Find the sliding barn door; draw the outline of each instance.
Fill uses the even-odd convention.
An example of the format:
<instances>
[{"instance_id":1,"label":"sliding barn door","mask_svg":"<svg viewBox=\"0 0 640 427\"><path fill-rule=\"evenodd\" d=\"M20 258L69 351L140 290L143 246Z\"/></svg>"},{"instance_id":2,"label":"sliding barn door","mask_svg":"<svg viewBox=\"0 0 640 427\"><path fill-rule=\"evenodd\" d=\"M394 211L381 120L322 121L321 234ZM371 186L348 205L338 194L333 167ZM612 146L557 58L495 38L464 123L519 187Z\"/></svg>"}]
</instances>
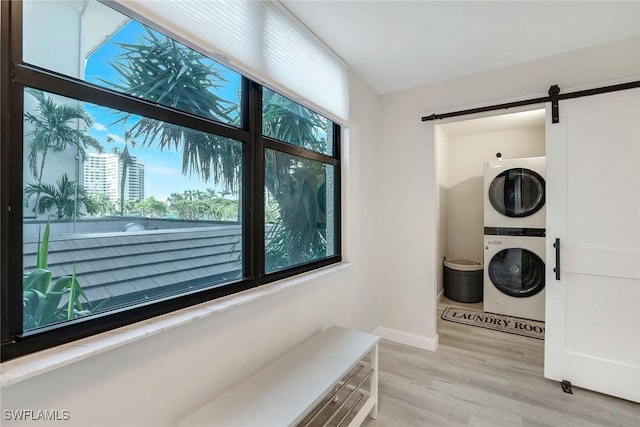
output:
<instances>
[{"instance_id":1,"label":"sliding barn door","mask_svg":"<svg viewBox=\"0 0 640 427\"><path fill-rule=\"evenodd\" d=\"M567 380L574 385L634 401L640 402L640 88L563 101L559 103L560 123L551 124L550 105L547 105L546 138L547 172L547 247L545 377L558 381ZM552 246L559 238L559 248ZM558 275L552 270L559 267Z\"/></svg>"}]
</instances>

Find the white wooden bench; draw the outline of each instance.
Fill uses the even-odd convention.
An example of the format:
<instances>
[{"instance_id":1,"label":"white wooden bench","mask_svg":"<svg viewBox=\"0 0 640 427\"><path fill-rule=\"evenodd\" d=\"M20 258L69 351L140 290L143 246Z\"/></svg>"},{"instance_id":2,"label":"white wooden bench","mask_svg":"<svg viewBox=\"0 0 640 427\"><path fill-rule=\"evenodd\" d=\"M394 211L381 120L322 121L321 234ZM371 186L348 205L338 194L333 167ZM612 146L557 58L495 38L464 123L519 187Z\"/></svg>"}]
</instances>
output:
<instances>
[{"instance_id":1,"label":"white wooden bench","mask_svg":"<svg viewBox=\"0 0 640 427\"><path fill-rule=\"evenodd\" d=\"M205 405L179 422L178 427L213 426L238 427L293 426L310 417L317 406L328 397L332 397L338 387L342 389L331 405L328 400L326 406L342 407L340 418L347 417L343 414L348 408L355 407L355 396L347 401L348 394L362 393L366 399L351 421L348 426L359 426L367 415L376 419L378 404L378 337L373 335L336 326L332 326L311 338ZM369 353L368 366L360 371L369 375L361 379L354 379L352 383L342 380ZM356 380L360 383L369 382L369 391L357 390ZM332 423L343 421L332 414Z\"/></svg>"}]
</instances>

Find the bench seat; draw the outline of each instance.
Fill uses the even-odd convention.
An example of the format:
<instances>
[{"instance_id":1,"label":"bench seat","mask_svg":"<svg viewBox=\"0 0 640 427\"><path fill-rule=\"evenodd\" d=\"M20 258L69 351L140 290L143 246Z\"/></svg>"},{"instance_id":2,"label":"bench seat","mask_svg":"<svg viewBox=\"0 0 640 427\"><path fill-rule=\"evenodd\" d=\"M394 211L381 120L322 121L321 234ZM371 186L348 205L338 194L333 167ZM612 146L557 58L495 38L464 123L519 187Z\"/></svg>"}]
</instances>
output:
<instances>
[{"instance_id":1,"label":"bench seat","mask_svg":"<svg viewBox=\"0 0 640 427\"><path fill-rule=\"evenodd\" d=\"M336 326L333 326L316 335L274 361L258 372L228 390L178 423L179 427L211 426L238 427L292 426L298 423L313 410L315 406L331 393L336 385L364 356L370 353L370 364L373 371L369 378L370 388L367 399L352 423L359 425L369 412L372 417L377 416L377 344L380 337Z\"/></svg>"}]
</instances>

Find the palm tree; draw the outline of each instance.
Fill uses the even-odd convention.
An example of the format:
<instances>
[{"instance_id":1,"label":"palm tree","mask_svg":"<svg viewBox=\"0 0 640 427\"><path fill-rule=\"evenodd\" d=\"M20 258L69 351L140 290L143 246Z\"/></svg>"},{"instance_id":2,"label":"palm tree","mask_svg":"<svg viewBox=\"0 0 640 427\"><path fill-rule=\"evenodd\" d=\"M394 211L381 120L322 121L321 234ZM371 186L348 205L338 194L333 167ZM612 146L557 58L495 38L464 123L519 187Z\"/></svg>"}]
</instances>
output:
<instances>
[{"instance_id":1,"label":"palm tree","mask_svg":"<svg viewBox=\"0 0 640 427\"><path fill-rule=\"evenodd\" d=\"M122 164L122 174L119 185L120 187L120 212L121 216L124 216L125 204L125 188L127 173L129 166L133 166L135 163L134 158L130 155L128 147L130 142L133 147L135 147L136 142L132 139L130 131L125 131L125 145L121 152L117 147L113 149L113 153L118 155L119 160ZM110 136L107 136L107 142L113 143L114 139Z\"/></svg>"},{"instance_id":2,"label":"palm tree","mask_svg":"<svg viewBox=\"0 0 640 427\"><path fill-rule=\"evenodd\" d=\"M238 107L218 97L212 90L225 83L210 59L148 29L138 44L121 44L125 51L112 65L119 75L120 84L110 83L113 87L126 93L196 114L229 123L238 115L233 113ZM266 160L266 188L279 205L279 217L267 239L267 270L269 271L318 258L326 249L326 234L324 213L326 172L323 163L303 160L267 149ZM222 137L143 117L128 129L134 137L143 137L142 145L149 145L155 141L160 149L175 149L183 152L183 174L195 172L207 183L212 177L215 183L222 181L227 189L234 190L238 181L242 159L242 145ZM263 132L271 137L324 153L330 132L319 116L274 92L265 90L263 106ZM130 116L125 116L119 121L126 122Z\"/></svg>"},{"instance_id":3,"label":"palm tree","mask_svg":"<svg viewBox=\"0 0 640 427\"><path fill-rule=\"evenodd\" d=\"M96 213L95 207L89 198L84 188L68 178L66 173L56 182L56 186L40 183L34 183L27 185L24 190L25 205L35 195L40 198L38 206L38 213L42 214L55 208L58 220L75 218L77 214L85 214L81 211L86 208L88 214L92 214Z\"/></svg>"},{"instance_id":4,"label":"palm tree","mask_svg":"<svg viewBox=\"0 0 640 427\"><path fill-rule=\"evenodd\" d=\"M279 206L279 217L274 223L267 237L266 258L266 270L270 271L316 259L326 251L326 172L324 164L309 160L301 160L297 157L270 150L265 152L265 186ZM326 142L320 135L326 131L326 125L320 116L276 93L265 89L263 105L263 133L280 140L293 143L323 153Z\"/></svg>"},{"instance_id":5,"label":"palm tree","mask_svg":"<svg viewBox=\"0 0 640 427\"><path fill-rule=\"evenodd\" d=\"M210 59L150 29L146 29L138 44L119 44L125 50L112 65L119 77L119 83L102 80L116 89L134 96L226 123L232 123L237 120L238 106L217 96L214 91L226 83L220 72ZM228 189L235 189L239 178L239 165L242 158L242 145L230 143L226 138L147 118L142 118L129 129L133 138L143 136L142 145L149 145L156 141L160 150L173 149L183 151L183 174L196 173L207 183L212 177L216 185L221 178ZM125 116L119 120L125 123L130 116Z\"/></svg>"},{"instance_id":6,"label":"palm tree","mask_svg":"<svg viewBox=\"0 0 640 427\"><path fill-rule=\"evenodd\" d=\"M326 144L326 139L320 136L323 133L331 130L326 128L329 122L310 110L269 89L264 89L263 94L263 134L296 145L319 152L325 152Z\"/></svg>"},{"instance_id":7,"label":"palm tree","mask_svg":"<svg viewBox=\"0 0 640 427\"><path fill-rule=\"evenodd\" d=\"M27 156L29 163L29 168L38 185L42 185L43 171L49 152L61 152L69 148L75 148L83 160L86 153L86 148L90 147L102 153L102 147L96 139L87 134L85 130L78 129L78 124L84 124L85 128L89 128L92 124L92 120L80 104L57 104L50 96L46 96L42 91L34 89L27 89L27 92L34 96L38 102L36 109L36 115L25 111L25 121L34 127L25 136L32 138L27 149ZM38 212L39 197L37 195L34 210Z\"/></svg>"}]
</instances>

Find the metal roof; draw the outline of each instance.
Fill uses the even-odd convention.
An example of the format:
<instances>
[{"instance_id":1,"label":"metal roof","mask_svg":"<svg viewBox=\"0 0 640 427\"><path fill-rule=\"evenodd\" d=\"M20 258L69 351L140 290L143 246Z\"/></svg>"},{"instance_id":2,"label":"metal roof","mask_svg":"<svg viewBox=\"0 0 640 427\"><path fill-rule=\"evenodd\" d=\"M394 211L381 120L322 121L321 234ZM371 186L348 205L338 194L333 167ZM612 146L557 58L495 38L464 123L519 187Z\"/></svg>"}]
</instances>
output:
<instances>
[{"instance_id":1,"label":"metal roof","mask_svg":"<svg viewBox=\"0 0 640 427\"><path fill-rule=\"evenodd\" d=\"M217 225L197 228L69 235L49 242L48 268L55 278L72 273L75 266L76 278L91 302L109 298L109 305L136 302L156 296L182 291L236 277L241 273L241 242L242 230L240 225ZM24 271L35 269L38 243L24 243Z\"/></svg>"}]
</instances>

